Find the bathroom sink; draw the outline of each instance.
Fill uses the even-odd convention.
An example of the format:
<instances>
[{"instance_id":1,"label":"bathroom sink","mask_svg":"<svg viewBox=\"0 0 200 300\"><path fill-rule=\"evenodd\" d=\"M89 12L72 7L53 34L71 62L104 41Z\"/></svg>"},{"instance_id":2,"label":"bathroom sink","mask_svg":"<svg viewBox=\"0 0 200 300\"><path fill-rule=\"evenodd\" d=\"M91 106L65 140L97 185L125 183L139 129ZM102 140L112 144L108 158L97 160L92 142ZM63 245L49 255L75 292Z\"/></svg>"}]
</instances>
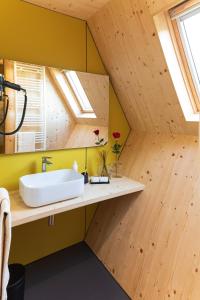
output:
<instances>
[{"instance_id":1,"label":"bathroom sink","mask_svg":"<svg viewBox=\"0 0 200 300\"><path fill-rule=\"evenodd\" d=\"M21 177L19 181L19 191L20 195L27 206L33 207L37 207L46 205L54 203L61 201L67 200L81 196L84 192L84 177L80 174L70 169L63 169L61 170L53 171L28 175Z\"/></svg>"}]
</instances>

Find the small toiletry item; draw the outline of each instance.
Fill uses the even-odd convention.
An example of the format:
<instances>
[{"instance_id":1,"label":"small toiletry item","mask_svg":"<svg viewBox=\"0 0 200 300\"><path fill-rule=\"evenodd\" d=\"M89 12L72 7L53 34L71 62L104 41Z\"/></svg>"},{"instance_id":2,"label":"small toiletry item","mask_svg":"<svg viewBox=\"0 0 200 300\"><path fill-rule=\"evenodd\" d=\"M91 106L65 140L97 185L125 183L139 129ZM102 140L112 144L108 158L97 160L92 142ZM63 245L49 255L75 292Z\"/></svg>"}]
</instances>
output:
<instances>
[{"instance_id":1,"label":"small toiletry item","mask_svg":"<svg viewBox=\"0 0 200 300\"><path fill-rule=\"evenodd\" d=\"M77 161L74 161L72 168L75 172L78 172L78 166Z\"/></svg>"},{"instance_id":2,"label":"small toiletry item","mask_svg":"<svg viewBox=\"0 0 200 300\"><path fill-rule=\"evenodd\" d=\"M84 184L87 184L89 181L89 176L87 170L88 155L88 150L89 149L85 148L85 167L84 172L80 173L84 176Z\"/></svg>"},{"instance_id":3,"label":"small toiletry item","mask_svg":"<svg viewBox=\"0 0 200 300\"><path fill-rule=\"evenodd\" d=\"M89 177L87 171L85 171L81 173L84 177L84 184L87 184L89 181Z\"/></svg>"},{"instance_id":4,"label":"small toiletry item","mask_svg":"<svg viewBox=\"0 0 200 300\"><path fill-rule=\"evenodd\" d=\"M90 183L93 184L109 184L110 182L110 181L108 176L92 176L90 179Z\"/></svg>"}]
</instances>

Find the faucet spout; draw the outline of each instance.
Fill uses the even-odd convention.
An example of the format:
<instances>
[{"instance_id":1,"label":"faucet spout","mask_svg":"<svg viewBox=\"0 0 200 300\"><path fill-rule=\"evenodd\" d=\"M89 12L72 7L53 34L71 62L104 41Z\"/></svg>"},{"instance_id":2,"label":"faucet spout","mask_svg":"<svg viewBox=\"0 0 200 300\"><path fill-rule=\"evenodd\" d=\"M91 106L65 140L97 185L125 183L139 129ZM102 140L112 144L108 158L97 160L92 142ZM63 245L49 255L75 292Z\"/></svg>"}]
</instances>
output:
<instances>
[{"instance_id":1,"label":"faucet spout","mask_svg":"<svg viewBox=\"0 0 200 300\"><path fill-rule=\"evenodd\" d=\"M42 158L42 172L46 172L47 170L47 165L49 165L54 164L48 159L52 159L52 157L45 156L43 157Z\"/></svg>"}]
</instances>

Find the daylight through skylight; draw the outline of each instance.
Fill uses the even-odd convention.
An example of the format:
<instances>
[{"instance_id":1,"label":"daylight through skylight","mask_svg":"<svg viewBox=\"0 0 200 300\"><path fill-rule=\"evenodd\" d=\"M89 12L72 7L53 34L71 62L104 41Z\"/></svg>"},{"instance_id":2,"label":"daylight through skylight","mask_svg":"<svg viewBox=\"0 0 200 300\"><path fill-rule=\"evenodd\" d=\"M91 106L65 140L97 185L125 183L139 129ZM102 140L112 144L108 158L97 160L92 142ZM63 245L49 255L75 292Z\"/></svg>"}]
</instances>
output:
<instances>
[{"instance_id":1,"label":"daylight through skylight","mask_svg":"<svg viewBox=\"0 0 200 300\"><path fill-rule=\"evenodd\" d=\"M180 33L184 48L188 61L188 62L193 79L199 98L200 96L200 40L199 36L200 24L200 7L198 7L190 11L186 12L182 15L178 17L178 24Z\"/></svg>"}]
</instances>

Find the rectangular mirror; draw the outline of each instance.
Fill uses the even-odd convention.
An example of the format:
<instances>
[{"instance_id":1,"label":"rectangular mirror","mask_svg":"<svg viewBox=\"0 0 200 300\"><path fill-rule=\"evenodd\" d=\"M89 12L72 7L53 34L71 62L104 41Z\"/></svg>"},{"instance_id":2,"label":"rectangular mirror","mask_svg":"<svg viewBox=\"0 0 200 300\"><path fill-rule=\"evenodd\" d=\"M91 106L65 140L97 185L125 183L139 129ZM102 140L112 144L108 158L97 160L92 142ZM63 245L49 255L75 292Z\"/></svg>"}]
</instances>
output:
<instances>
[{"instance_id":1,"label":"rectangular mirror","mask_svg":"<svg viewBox=\"0 0 200 300\"><path fill-rule=\"evenodd\" d=\"M0 74L4 75L5 80L18 84L27 91L28 101L25 120L20 131L14 135L8 136L4 136L0 135L0 153L10 154L15 153L77 148L90 147L94 147L96 140L94 130L99 129L101 138L104 138L105 143L108 139L109 107L109 77L104 75L94 74L61 69L8 60L4 59L0 59ZM5 92L9 100L9 105L8 114L5 123L0 126L0 130L8 132L14 130L20 122L23 108L24 98L23 93L6 88ZM0 101L0 124L6 109L6 97Z\"/></svg>"}]
</instances>

